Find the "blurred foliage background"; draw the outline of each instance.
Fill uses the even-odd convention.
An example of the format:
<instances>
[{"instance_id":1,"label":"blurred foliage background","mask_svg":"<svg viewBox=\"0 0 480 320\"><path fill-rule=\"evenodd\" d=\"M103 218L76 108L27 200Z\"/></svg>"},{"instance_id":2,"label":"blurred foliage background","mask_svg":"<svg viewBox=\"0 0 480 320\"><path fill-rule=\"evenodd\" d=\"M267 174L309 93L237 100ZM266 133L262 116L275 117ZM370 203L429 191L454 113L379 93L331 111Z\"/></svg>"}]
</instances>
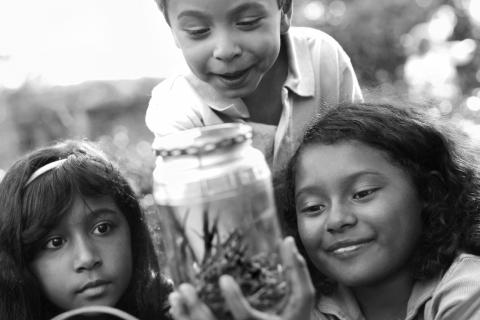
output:
<instances>
[{"instance_id":1,"label":"blurred foliage background","mask_svg":"<svg viewBox=\"0 0 480 320\"><path fill-rule=\"evenodd\" d=\"M323 30L337 39L350 56L366 98L371 99L386 96L390 98L407 99L430 104L432 112L455 118L465 131L480 142L480 0L392 0L388 1L368 0L357 1L347 0L294 0L293 24L299 26L309 26ZM144 125L144 116L151 89L161 80L152 77L135 80L96 81L66 86L56 86L41 84L33 79L28 79L20 86L14 89L0 86L0 178L5 169L21 154L60 139L84 137L98 142L122 167L139 193L146 196L142 200L151 203L151 176L154 160L150 146L152 137Z\"/></svg>"}]
</instances>

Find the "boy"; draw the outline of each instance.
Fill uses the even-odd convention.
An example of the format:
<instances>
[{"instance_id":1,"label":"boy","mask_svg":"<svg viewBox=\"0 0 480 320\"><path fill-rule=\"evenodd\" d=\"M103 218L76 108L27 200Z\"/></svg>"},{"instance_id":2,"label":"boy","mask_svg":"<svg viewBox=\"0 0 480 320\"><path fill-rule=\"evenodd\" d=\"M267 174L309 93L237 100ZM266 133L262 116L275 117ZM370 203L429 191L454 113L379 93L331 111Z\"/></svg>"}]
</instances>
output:
<instances>
[{"instance_id":1,"label":"boy","mask_svg":"<svg viewBox=\"0 0 480 320\"><path fill-rule=\"evenodd\" d=\"M349 58L337 42L323 32L309 28L289 28L292 9L291 0L156 0L170 27L177 46L181 49L190 70L189 74L169 78L154 88L146 115L146 124L155 135L154 147L161 136L180 130L228 122L245 122L253 127L253 146L262 150L274 174L282 171L296 148L307 124L316 114L324 112L326 107L341 102L348 102L363 99Z\"/></svg>"}]
</instances>

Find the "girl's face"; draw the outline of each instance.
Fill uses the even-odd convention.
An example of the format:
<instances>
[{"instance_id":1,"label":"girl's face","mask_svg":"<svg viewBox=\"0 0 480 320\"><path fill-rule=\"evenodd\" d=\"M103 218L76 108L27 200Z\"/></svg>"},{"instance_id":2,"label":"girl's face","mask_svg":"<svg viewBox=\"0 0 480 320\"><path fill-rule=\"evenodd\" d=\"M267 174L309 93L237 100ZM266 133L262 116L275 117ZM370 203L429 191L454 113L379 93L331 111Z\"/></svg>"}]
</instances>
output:
<instances>
[{"instance_id":1,"label":"girl's face","mask_svg":"<svg viewBox=\"0 0 480 320\"><path fill-rule=\"evenodd\" d=\"M42 289L48 299L61 309L68 310L84 306L95 305L114 306L122 296L129 284L132 272L132 257L130 235L130 228L124 216L110 197L96 198L83 198L77 197L71 210L59 223L42 241L36 255L30 265L32 271L39 281Z\"/></svg>"},{"instance_id":2,"label":"girl's face","mask_svg":"<svg viewBox=\"0 0 480 320\"><path fill-rule=\"evenodd\" d=\"M280 35L288 29L288 19L283 19L283 12L279 9L277 0L176 0L169 2L167 8L172 32L178 47L182 50L184 57L192 72L200 79L208 83L226 97L231 98L241 98L253 93L266 73L274 64L280 52Z\"/></svg>"},{"instance_id":3,"label":"girl's face","mask_svg":"<svg viewBox=\"0 0 480 320\"><path fill-rule=\"evenodd\" d=\"M347 286L354 287L376 285L408 274L408 262L417 243L422 229L421 216L423 204L409 175L398 166L393 164L383 152L356 141L349 141L329 145L317 144L306 147L298 159L295 194L299 235L310 259L321 272Z\"/></svg>"}]
</instances>

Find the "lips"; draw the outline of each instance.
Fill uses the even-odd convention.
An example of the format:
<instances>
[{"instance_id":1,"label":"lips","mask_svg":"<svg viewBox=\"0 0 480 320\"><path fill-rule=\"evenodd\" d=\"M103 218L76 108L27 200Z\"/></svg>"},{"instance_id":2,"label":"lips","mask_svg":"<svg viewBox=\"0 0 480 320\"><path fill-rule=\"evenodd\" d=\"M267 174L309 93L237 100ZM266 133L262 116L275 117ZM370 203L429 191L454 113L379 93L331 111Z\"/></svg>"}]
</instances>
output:
<instances>
[{"instance_id":1,"label":"lips","mask_svg":"<svg viewBox=\"0 0 480 320\"><path fill-rule=\"evenodd\" d=\"M228 72L219 74L217 75L226 79L231 80L238 78L239 78L245 74L249 69L249 68L233 72Z\"/></svg>"},{"instance_id":2,"label":"lips","mask_svg":"<svg viewBox=\"0 0 480 320\"><path fill-rule=\"evenodd\" d=\"M98 288L106 285L110 283L109 281L103 280L93 280L95 281L90 281L81 286L76 292L77 293L82 293L88 291L88 290Z\"/></svg>"},{"instance_id":3,"label":"lips","mask_svg":"<svg viewBox=\"0 0 480 320\"><path fill-rule=\"evenodd\" d=\"M348 239L350 240L342 240L334 243L326 248L326 252L336 255L347 255L355 252L361 249L372 242L374 240L370 239L360 239L352 240Z\"/></svg>"},{"instance_id":4,"label":"lips","mask_svg":"<svg viewBox=\"0 0 480 320\"><path fill-rule=\"evenodd\" d=\"M226 86L232 88L240 87L243 85L247 78L250 72L251 68L251 67L248 68L236 71L219 73L214 73L215 76Z\"/></svg>"}]
</instances>

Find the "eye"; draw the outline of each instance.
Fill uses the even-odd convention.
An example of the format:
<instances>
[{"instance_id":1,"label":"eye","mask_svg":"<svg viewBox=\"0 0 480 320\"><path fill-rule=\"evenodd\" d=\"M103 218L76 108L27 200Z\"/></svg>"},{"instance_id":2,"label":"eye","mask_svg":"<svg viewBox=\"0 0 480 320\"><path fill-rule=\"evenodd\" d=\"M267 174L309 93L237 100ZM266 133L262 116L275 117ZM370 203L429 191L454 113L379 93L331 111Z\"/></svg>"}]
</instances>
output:
<instances>
[{"instance_id":1,"label":"eye","mask_svg":"<svg viewBox=\"0 0 480 320\"><path fill-rule=\"evenodd\" d=\"M66 240L60 237L53 237L49 239L48 239L45 244L43 248L46 249L58 249L62 247L65 244Z\"/></svg>"},{"instance_id":2,"label":"eye","mask_svg":"<svg viewBox=\"0 0 480 320\"><path fill-rule=\"evenodd\" d=\"M98 235L102 235L106 234L110 232L112 228L112 225L109 223L104 222L97 224L94 228L93 233Z\"/></svg>"},{"instance_id":3,"label":"eye","mask_svg":"<svg viewBox=\"0 0 480 320\"><path fill-rule=\"evenodd\" d=\"M372 189L368 189L362 190L353 194L353 199L356 200L361 200L371 196L377 191L380 189L378 188L370 188Z\"/></svg>"},{"instance_id":4,"label":"eye","mask_svg":"<svg viewBox=\"0 0 480 320\"><path fill-rule=\"evenodd\" d=\"M236 26L242 27L246 29L250 29L257 26L260 22L262 19L262 17L250 17L248 18L244 18L240 20L236 23L238 25Z\"/></svg>"},{"instance_id":5,"label":"eye","mask_svg":"<svg viewBox=\"0 0 480 320\"><path fill-rule=\"evenodd\" d=\"M312 215L321 214L325 209L325 205L321 204L312 204L314 205L309 205L303 206L300 210L301 213L307 215Z\"/></svg>"},{"instance_id":6,"label":"eye","mask_svg":"<svg viewBox=\"0 0 480 320\"><path fill-rule=\"evenodd\" d=\"M209 34L210 30L209 28L205 28L202 27L198 28L192 28L184 29L184 30L190 37L195 38L201 38L206 36Z\"/></svg>"}]
</instances>

